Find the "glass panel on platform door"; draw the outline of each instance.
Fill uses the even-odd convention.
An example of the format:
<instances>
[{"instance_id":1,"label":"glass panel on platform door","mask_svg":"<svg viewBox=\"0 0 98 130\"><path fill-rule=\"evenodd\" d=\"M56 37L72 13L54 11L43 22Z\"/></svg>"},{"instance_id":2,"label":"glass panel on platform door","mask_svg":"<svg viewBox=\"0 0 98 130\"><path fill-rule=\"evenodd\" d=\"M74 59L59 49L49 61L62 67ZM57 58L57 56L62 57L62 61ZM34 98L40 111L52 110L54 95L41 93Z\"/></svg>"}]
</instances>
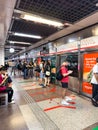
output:
<instances>
[{"instance_id":1,"label":"glass panel on platform door","mask_svg":"<svg viewBox=\"0 0 98 130\"><path fill-rule=\"evenodd\" d=\"M78 55L74 54L76 55L72 54L68 54L64 56L61 56L61 64L66 58L70 63L69 67L68 65L68 70L73 70L73 72L70 76L74 77L78 77Z\"/></svg>"}]
</instances>

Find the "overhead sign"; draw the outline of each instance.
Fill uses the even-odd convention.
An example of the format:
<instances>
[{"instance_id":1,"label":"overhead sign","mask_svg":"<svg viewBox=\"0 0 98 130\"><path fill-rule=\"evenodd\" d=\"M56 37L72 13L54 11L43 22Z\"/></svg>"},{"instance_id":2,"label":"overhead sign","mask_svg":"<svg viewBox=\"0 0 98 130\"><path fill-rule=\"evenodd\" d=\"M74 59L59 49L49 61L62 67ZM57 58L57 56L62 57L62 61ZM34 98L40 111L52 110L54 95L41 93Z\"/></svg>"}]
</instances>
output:
<instances>
[{"instance_id":1,"label":"overhead sign","mask_svg":"<svg viewBox=\"0 0 98 130\"><path fill-rule=\"evenodd\" d=\"M49 54L49 49L44 49L46 50L41 50L40 53L40 55Z\"/></svg>"},{"instance_id":2,"label":"overhead sign","mask_svg":"<svg viewBox=\"0 0 98 130\"><path fill-rule=\"evenodd\" d=\"M78 44L81 44L80 45L80 49L85 49L89 47L94 47L98 46L98 36L92 36L94 37L87 38L82 40L69 43L64 44L57 47L57 52L62 51L74 50L78 50ZM80 42L81 43L79 43L79 42Z\"/></svg>"}]
</instances>

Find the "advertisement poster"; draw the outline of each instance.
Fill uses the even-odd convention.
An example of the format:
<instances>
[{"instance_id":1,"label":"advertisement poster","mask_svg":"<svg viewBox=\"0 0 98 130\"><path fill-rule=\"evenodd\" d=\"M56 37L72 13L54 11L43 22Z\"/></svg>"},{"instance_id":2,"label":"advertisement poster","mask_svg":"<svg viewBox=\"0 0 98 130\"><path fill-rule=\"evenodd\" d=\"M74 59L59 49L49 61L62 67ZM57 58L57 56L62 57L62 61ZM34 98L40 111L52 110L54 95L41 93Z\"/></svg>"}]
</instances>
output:
<instances>
[{"instance_id":1,"label":"advertisement poster","mask_svg":"<svg viewBox=\"0 0 98 130\"><path fill-rule=\"evenodd\" d=\"M83 82L82 91L87 94L92 94L92 85L91 84L87 82L87 77L89 73L92 69L93 67L96 63L96 58L98 57L98 53L91 53L89 54L84 54L84 58L82 59L84 59L83 64Z\"/></svg>"}]
</instances>

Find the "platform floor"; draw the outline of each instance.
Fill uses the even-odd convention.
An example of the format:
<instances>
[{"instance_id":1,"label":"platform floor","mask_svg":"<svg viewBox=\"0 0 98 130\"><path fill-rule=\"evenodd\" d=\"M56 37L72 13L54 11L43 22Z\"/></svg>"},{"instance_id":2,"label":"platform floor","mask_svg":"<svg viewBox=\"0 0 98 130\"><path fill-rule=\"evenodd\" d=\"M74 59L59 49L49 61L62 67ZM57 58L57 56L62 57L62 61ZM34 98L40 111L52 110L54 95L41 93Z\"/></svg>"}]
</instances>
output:
<instances>
[{"instance_id":1,"label":"platform floor","mask_svg":"<svg viewBox=\"0 0 98 130\"><path fill-rule=\"evenodd\" d=\"M11 104L5 107L0 107L0 130L98 130L98 107L94 107L89 100L69 91L68 96L70 94L73 99L73 101L67 106L63 106L60 104L61 100L61 87L51 84L50 87L44 88L43 88L39 85L39 81L37 81L34 79L35 78L26 80L17 77L13 79L14 96L15 104Z\"/></svg>"}]
</instances>

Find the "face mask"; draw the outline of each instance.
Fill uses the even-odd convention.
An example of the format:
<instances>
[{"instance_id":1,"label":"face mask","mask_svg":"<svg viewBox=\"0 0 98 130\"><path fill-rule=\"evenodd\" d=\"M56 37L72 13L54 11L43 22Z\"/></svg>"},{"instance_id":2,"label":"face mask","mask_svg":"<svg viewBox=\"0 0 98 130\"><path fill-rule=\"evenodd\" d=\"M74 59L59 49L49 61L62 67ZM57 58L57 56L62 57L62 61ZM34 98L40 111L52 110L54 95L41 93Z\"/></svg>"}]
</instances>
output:
<instances>
[{"instance_id":1,"label":"face mask","mask_svg":"<svg viewBox=\"0 0 98 130\"><path fill-rule=\"evenodd\" d=\"M6 75L2 74L2 78L6 77L4 76Z\"/></svg>"}]
</instances>

